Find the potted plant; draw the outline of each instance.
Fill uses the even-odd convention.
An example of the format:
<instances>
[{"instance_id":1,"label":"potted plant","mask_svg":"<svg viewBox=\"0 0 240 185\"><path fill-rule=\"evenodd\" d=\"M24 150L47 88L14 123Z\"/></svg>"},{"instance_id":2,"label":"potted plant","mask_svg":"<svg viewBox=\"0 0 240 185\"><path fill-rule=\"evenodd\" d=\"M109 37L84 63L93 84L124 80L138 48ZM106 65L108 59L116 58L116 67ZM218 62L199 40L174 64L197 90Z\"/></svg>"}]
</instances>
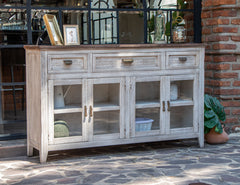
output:
<instances>
[{"instance_id":1,"label":"potted plant","mask_svg":"<svg viewBox=\"0 0 240 185\"><path fill-rule=\"evenodd\" d=\"M218 144L227 142L229 138L222 125L221 121L225 121L226 117L224 109L224 107L223 107L218 99L209 95L205 94L204 99L204 129L205 139L207 143L214 144Z\"/></svg>"}]
</instances>

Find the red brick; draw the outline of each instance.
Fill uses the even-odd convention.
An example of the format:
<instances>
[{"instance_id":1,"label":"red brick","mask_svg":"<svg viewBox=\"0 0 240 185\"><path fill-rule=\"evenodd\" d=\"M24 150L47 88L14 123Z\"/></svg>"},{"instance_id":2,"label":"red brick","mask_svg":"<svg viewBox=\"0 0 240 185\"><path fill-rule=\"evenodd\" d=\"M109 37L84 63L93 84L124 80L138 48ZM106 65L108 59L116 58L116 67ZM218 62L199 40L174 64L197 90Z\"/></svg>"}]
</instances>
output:
<instances>
[{"instance_id":1,"label":"red brick","mask_svg":"<svg viewBox=\"0 0 240 185\"><path fill-rule=\"evenodd\" d=\"M208 64L206 68L206 69L213 70L229 70L230 68L230 64Z\"/></svg>"},{"instance_id":2,"label":"red brick","mask_svg":"<svg viewBox=\"0 0 240 185\"><path fill-rule=\"evenodd\" d=\"M208 77L212 78L213 76L213 72L211 71L205 71L205 77Z\"/></svg>"},{"instance_id":3,"label":"red brick","mask_svg":"<svg viewBox=\"0 0 240 185\"><path fill-rule=\"evenodd\" d=\"M233 84L233 86L240 86L240 81L234 81Z\"/></svg>"},{"instance_id":4,"label":"red brick","mask_svg":"<svg viewBox=\"0 0 240 185\"><path fill-rule=\"evenodd\" d=\"M211 18L212 14L212 12L210 11L206 11L208 12L202 12L201 15L202 20L203 19L207 18Z\"/></svg>"},{"instance_id":5,"label":"red brick","mask_svg":"<svg viewBox=\"0 0 240 185\"><path fill-rule=\"evenodd\" d=\"M217 50L226 49L236 49L237 48L236 44L213 44L213 49Z\"/></svg>"},{"instance_id":6,"label":"red brick","mask_svg":"<svg viewBox=\"0 0 240 185\"><path fill-rule=\"evenodd\" d=\"M205 83L205 85L213 86L218 87L228 87L232 84L231 83L230 81L226 81L212 80L206 80Z\"/></svg>"},{"instance_id":7,"label":"red brick","mask_svg":"<svg viewBox=\"0 0 240 185\"><path fill-rule=\"evenodd\" d=\"M212 62L213 60L213 56L205 55L205 62Z\"/></svg>"},{"instance_id":8,"label":"red brick","mask_svg":"<svg viewBox=\"0 0 240 185\"><path fill-rule=\"evenodd\" d=\"M240 106L240 102L236 101L221 101L221 104L225 107L239 107Z\"/></svg>"},{"instance_id":9,"label":"red brick","mask_svg":"<svg viewBox=\"0 0 240 185\"><path fill-rule=\"evenodd\" d=\"M236 62L237 61L237 57L236 56L228 55L222 55L220 56L214 56L213 59L214 62Z\"/></svg>"},{"instance_id":10,"label":"red brick","mask_svg":"<svg viewBox=\"0 0 240 185\"><path fill-rule=\"evenodd\" d=\"M215 17L237 17L237 10L216 10L218 11L213 11L212 16Z\"/></svg>"},{"instance_id":11,"label":"red brick","mask_svg":"<svg viewBox=\"0 0 240 185\"><path fill-rule=\"evenodd\" d=\"M221 5L225 5L236 4L236 0L213 0L212 3L213 6Z\"/></svg>"},{"instance_id":12,"label":"red brick","mask_svg":"<svg viewBox=\"0 0 240 185\"><path fill-rule=\"evenodd\" d=\"M238 78L238 73L215 73L214 76L216 78Z\"/></svg>"},{"instance_id":13,"label":"red brick","mask_svg":"<svg viewBox=\"0 0 240 185\"><path fill-rule=\"evenodd\" d=\"M238 25L240 25L240 19L239 18L237 19L233 19L231 22L231 24Z\"/></svg>"},{"instance_id":14,"label":"red brick","mask_svg":"<svg viewBox=\"0 0 240 185\"><path fill-rule=\"evenodd\" d=\"M233 36L231 37L232 41L236 41L239 42L240 40L240 36Z\"/></svg>"},{"instance_id":15,"label":"red brick","mask_svg":"<svg viewBox=\"0 0 240 185\"><path fill-rule=\"evenodd\" d=\"M210 35L206 37L206 41L209 42L224 41L228 41L229 40L229 36L224 36L214 35Z\"/></svg>"},{"instance_id":16,"label":"red brick","mask_svg":"<svg viewBox=\"0 0 240 185\"><path fill-rule=\"evenodd\" d=\"M232 67L233 70L240 70L240 64L233 64Z\"/></svg>"},{"instance_id":17,"label":"red brick","mask_svg":"<svg viewBox=\"0 0 240 185\"><path fill-rule=\"evenodd\" d=\"M214 91L214 94L219 95L239 95L240 93L240 89L214 89L213 93ZM239 105L240 107L240 104Z\"/></svg>"},{"instance_id":18,"label":"red brick","mask_svg":"<svg viewBox=\"0 0 240 185\"><path fill-rule=\"evenodd\" d=\"M212 94L213 90L212 88L205 87L204 93L205 92L207 94Z\"/></svg>"},{"instance_id":19,"label":"red brick","mask_svg":"<svg viewBox=\"0 0 240 185\"><path fill-rule=\"evenodd\" d=\"M216 33L238 33L238 28L234 27L215 27L217 28L213 28L213 32Z\"/></svg>"},{"instance_id":20,"label":"red brick","mask_svg":"<svg viewBox=\"0 0 240 185\"><path fill-rule=\"evenodd\" d=\"M226 107L224 110L226 115L230 115L231 112L230 109L226 109Z\"/></svg>"},{"instance_id":21,"label":"red brick","mask_svg":"<svg viewBox=\"0 0 240 185\"><path fill-rule=\"evenodd\" d=\"M212 29L208 28L203 28L202 30L202 34L203 34L207 35L212 33Z\"/></svg>"},{"instance_id":22,"label":"red brick","mask_svg":"<svg viewBox=\"0 0 240 185\"><path fill-rule=\"evenodd\" d=\"M233 111L232 109L232 114L235 115L240 115L240 109L234 109Z\"/></svg>"},{"instance_id":23,"label":"red brick","mask_svg":"<svg viewBox=\"0 0 240 185\"><path fill-rule=\"evenodd\" d=\"M234 123L238 123L238 118L229 117L231 118L226 118L226 121L223 123L227 124Z\"/></svg>"},{"instance_id":24,"label":"red brick","mask_svg":"<svg viewBox=\"0 0 240 185\"><path fill-rule=\"evenodd\" d=\"M205 21L205 23L207 26L218 25L228 25L230 21L228 20L230 19L209 19Z\"/></svg>"}]
</instances>

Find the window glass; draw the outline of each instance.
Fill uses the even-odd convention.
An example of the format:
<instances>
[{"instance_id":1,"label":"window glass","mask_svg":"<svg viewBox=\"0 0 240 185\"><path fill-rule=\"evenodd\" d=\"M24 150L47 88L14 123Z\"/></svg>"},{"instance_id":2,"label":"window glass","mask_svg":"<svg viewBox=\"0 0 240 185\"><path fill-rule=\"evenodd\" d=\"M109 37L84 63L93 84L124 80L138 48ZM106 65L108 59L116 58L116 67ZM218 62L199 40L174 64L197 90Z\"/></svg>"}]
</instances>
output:
<instances>
[{"instance_id":1,"label":"window glass","mask_svg":"<svg viewBox=\"0 0 240 185\"><path fill-rule=\"evenodd\" d=\"M193 0L150 0L150 3L148 0L147 3L149 8L155 8L160 9L158 8L165 9L186 9L193 8Z\"/></svg>"},{"instance_id":2,"label":"window glass","mask_svg":"<svg viewBox=\"0 0 240 185\"><path fill-rule=\"evenodd\" d=\"M88 3L87 2L89 1L85 0L32 0L32 3L31 1L32 6L36 6L51 7L57 7L61 6L74 7L87 7Z\"/></svg>"},{"instance_id":3,"label":"window glass","mask_svg":"<svg viewBox=\"0 0 240 185\"><path fill-rule=\"evenodd\" d=\"M91 8L95 8L108 9L120 8L120 9L124 8L123 9L127 8L128 9L136 9L143 8L143 5L142 0L93 0L91 4Z\"/></svg>"},{"instance_id":4,"label":"window glass","mask_svg":"<svg viewBox=\"0 0 240 185\"><path fill-rule=\"evenodd\" d=\"M26 5L26 1L28 0L0 0L0 6L6 6L4 7L13 6L21 6Z\"/></svg>"},{"instance_id":5,"label":"window glass","mask_svg":"<svg viewBox=\"0 0 240 185\"><path fill-rule=\"evenodd\" d=\"M106 44L117 43L117 21L116 12L106 12L92 11L91 19L92 31L92 43L95 44Z\"/></svg>"},{"instance_id":6,"label":"window glass","mask_svg":"<svg viewBox=\"0 0 240 185\"><path fill-rule=\"evenodd\" d=\"M0 44L4 45L15 44L26 44L27 42L27 26L26 15L26 11L19 9L1 9L0 12Z\"/></svg>"},{"instance_id":7,"label":"window glass","mask_svg":"<svg viewBox=\"0 0 240 185\"><path fill-rule=\"evenodd\" d=\"M127 12L121 11L119 14L119 41L121 44L125 44L130 43L128 44L135 43L144 43L144 18L143 13L142 11L130 12L129 11Z\"/></svg>"},{"instance_id":8,"label":"window glass","mask_svg":"<svg viewBox=\"0 0 240 185\"><path fill-rule=\"evenodd\" d=\"M89 35L89 28L87 20L88 19L88 15L87 11L64 11L63 14L63 25L78 25L79 31L79 39L81 44L87 44L89 43L88 39Z\"/></svg>"}]
</instances>

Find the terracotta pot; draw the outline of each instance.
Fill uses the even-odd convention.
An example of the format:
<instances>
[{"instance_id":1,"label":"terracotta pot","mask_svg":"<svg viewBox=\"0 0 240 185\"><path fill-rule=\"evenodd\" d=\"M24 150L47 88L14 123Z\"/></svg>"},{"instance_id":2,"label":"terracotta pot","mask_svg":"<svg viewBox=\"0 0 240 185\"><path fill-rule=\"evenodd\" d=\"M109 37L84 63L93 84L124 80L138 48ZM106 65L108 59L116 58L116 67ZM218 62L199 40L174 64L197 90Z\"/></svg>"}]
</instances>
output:
<instances>
[{"instance_id":1,"label":"terracotta pot","mask_svg":"<svg viewBox=\"0 0 240 185\"><path fill-rule=\"evenodd\" d=\"M219 144L226 143L229 139L228 135L225 131L223 127L223 132L220 134L216 132L215 131L215 127L211 129L209 133L205 134L205 139L207 143L212 144Z\"/></svg>"}]
</instances>

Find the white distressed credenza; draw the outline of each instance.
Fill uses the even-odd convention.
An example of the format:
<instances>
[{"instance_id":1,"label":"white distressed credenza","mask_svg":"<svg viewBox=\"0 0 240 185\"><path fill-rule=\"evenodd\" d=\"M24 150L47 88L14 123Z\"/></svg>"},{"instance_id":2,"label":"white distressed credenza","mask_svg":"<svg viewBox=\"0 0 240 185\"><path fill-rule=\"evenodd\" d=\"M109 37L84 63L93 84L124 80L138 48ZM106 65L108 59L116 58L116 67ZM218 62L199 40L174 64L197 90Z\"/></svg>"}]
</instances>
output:
<instances>
[{"instance_id":1,"label":"white distressed credenza","mask_svg":"<svg viewBox=\"0 0 240 185\"><path fill-rule=\"evenodd\" d=\"M25 46L26 54L27 96L27 152L29 156L33 155L33 148L39 150L40 162L46 162L49 151L124 144L169 140L193 138L198 138L200 148L204 145L204 52L204 44L137 44L135 45L91 45L69 46L39 46L29 45ZM144 123L140 129L136 129L136 118L146 120L153 120L152 122ZM55 121L62 121L62 135L56 135ZM150 128L145 126L150 124Z\"/></svg>"}]
</instances>

